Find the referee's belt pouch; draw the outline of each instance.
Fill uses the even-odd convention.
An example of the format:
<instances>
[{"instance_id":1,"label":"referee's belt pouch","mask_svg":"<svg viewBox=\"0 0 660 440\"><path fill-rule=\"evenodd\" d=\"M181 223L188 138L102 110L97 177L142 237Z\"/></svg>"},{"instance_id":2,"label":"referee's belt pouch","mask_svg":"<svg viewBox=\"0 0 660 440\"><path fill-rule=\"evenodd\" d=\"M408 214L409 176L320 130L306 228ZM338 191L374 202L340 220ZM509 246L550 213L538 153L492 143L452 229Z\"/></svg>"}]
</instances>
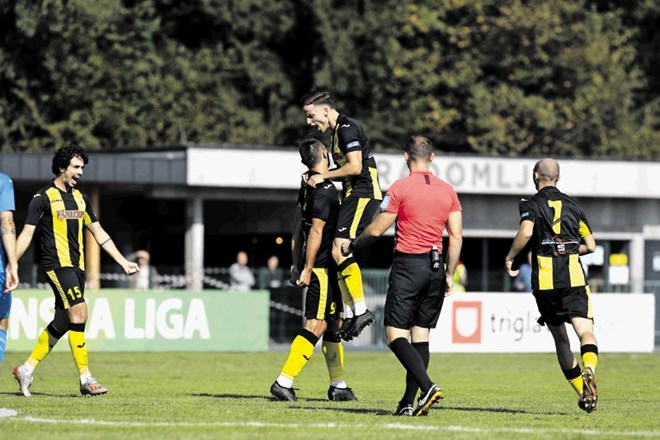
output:
<instances>
[{"instance_id":1,"label":"referee's belt pouch","mask_svg":"<svg viewBox=\"0 0 660 440\"><path fill-rule=\"evenodd\" d=\"M431 267L432 271L436 272L439 271L441 265L440 256L438 249L434 246L430 253Z\"/></svg>"}]
</instances>

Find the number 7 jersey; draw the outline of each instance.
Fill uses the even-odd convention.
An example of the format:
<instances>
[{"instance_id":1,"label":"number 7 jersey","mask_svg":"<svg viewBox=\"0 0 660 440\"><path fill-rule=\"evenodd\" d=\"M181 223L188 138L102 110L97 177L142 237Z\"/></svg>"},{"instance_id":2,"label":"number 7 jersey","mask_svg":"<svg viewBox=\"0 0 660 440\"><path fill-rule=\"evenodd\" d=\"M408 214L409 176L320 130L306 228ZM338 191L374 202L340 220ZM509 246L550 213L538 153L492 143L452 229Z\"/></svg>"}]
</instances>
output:
<instances>
[{"instance_id":1,"label":"number 7 jersey","mask_svg":"<svg viewBox=\"0 0 660 440\"><path fill-rule=\"evenodd\" d=\"M530 221L534 223L533 234L530 242L533 256L532 261L532 289L537 290L549 290L561 288L587 286L585 274L579 258L579 248L582 238L592 234L588 221L584 212L576 201L555 187L544 187L536 194L529 198L523 198L519 203L520 221Z\"/></svg>"}]
</instances>

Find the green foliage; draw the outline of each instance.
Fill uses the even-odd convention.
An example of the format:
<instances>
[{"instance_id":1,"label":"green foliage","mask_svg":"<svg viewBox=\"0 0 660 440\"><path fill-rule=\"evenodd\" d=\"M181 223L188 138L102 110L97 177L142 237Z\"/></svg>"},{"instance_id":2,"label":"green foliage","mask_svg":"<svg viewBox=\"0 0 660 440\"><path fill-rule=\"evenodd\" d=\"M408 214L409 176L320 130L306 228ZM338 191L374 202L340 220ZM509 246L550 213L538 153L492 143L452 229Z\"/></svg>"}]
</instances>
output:
<instances>
[{"instance_id":1,"label":"green foliage","mask_svg":"<svg viewBox=\"0 0 660 440\"><path fill-rule=\"evenodd\" d=\"M196 0L177 2L169 0L49 0L40 2L6 2L0 5L0 145L1 151L34 151L50 149L67 142L77 142L92 148L157 147L183 143L293 145L306 134L299 98L313 88L327 87L336 95L340 109L364 122L377 149L397 148L411 133L425 133L444 150L499 155L547 155L655 159L660 158L660 78L657 54L660 44L660 7L647 0L625 2L554 0L543 2L480 0L368 0L340 2L329 0L245 1Z\"/></svg>"}]
</instances>

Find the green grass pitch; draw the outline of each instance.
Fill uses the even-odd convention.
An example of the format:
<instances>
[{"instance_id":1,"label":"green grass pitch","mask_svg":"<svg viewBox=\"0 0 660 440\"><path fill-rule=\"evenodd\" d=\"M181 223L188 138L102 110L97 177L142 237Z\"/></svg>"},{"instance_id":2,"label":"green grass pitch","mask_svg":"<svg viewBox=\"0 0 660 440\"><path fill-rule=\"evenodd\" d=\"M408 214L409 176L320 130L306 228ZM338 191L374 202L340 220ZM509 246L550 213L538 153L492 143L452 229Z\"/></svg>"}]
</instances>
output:
<instances>
[{"instance_id":1,"label":"green grass pitch","mask_svg":"<svg viewBox=\"0 0 660 440\"><path fill-rule=\"evenodd\" d=\"M660 438L660 354L602 354L597 372L599 402L597 411L587 415L577 408L577 397L564 379L553 354L432 354L429 375L445 389L446 397L432 408L428 417L404 418L390 416L403 390L404 371L390 352L361 352L346 350L346 378L360 402L327 402L328 378L322 354L317 351L295 383L299 400L293 403L272 401L268 392L286 357L286 352L245 353L90 353L90 366L95 377L110 390L106 396L82 397L78 391L77 376L72 358L67 352L54 352L36 369L31 398L20 396L10 370L25 359L27 353L7 353L0 369L0 439L142 439L146 438L207 439L241 438L296 439L332 438L343 439L437 438L450 439L545 439Z\"/></svg>"}]
</instances>

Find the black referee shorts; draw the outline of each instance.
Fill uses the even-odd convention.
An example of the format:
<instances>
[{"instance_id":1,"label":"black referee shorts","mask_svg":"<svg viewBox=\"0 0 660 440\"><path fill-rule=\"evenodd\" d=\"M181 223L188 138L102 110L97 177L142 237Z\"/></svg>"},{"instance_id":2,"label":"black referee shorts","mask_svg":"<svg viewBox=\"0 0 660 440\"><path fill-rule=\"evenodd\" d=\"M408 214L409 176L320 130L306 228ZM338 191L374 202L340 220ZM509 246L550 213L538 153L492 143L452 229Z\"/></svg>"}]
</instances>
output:
<instances>
[{"instance_id":1,"label":"black referee shorts","mask_svg":"<svg viewBox=\"0 0 660 440\"><path fill-rule=\"evenodd\" d=\"M548 323L555 326L561 325L565 323L570 323L571 318L578 317L593 319L589 286L578 286L580 287L564 288L549 290L537 290L532 293L536 300L538 309L541 315L537 322L541 325Z\"/></svg>"},{"instance_id":2,"label":"black referee shorts","mask_svg":"<svg viewBox=\"0 0 660 440\"><path fill-rule=\"evenodd\" d=\"M431 268L431 259L428 253L419 255L396 252L389 278L389 285L384 312L384 325L402 329L410 329L414 326L426 328L435 328L444 302L445 278L444 268L434 273ZM444 265L441 256L441 269Z\"/></svg>"}]
</instances>

